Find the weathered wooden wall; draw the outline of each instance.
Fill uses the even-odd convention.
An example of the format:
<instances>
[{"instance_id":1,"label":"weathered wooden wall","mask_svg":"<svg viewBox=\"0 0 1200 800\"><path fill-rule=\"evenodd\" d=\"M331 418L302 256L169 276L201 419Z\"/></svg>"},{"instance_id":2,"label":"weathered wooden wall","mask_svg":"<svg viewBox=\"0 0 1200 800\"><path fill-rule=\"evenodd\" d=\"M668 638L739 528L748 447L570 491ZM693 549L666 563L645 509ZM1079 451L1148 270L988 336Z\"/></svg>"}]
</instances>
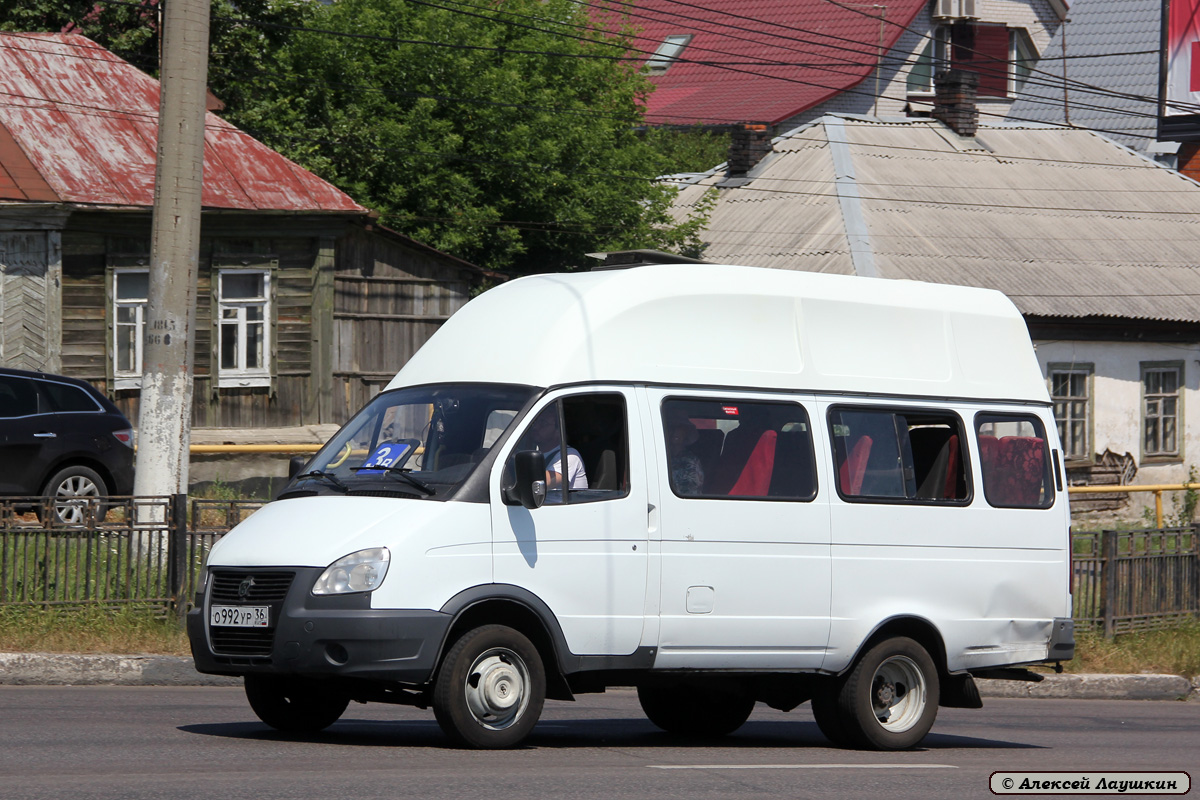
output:
<instances>
[{"instance_id":1,"label":"weathered wooden wall","mask_svg":"<svg viewBox=\"0 0 1200 800\"><path fill-rule=\"evenodd\" d=\"M447 318L465 304L472 288L481 278L479 271L434 251L414 247L411 242L386 232L357 229L338 239L334 285L333 342L334 414L345 420L393 378L396 373Z\"/></svg>"},{"instance_id":2,"label":"weathered wooden wall","mask_svg":"<svg viewBox=\"0 0 1200 800\"><path fill-rule=\"evenodd\" d=\"M451 314L461 307L485 273L470 265L386 231L349 224L346 219L228 213L206 216L198 272L193 427L260 428L343 422L380 389ZM132 421L138 417L138 389L115 389L112 364L112 272L116 267L149 266L149 213L74 212L62 233L61 372L90 381L110 394ZM242 266L272 270L271 387L216 388L216 336L212 313L214 268Z\"/></svg>"},{"instance_id":3,"label":"weathered wooden wall","mask_svg":"<svg viewBox=\"0 0 1200 800\"><path fill-rule=\"evenodd\" d=\"M291 232L263 224L260 232L236 219L208 227L202 240L197 283L197 319L195 331L195 376L192 425L199 427L282 427L331 421L319 418L312 385L313 341L311 329L314 269L319 237L310 230ZM112 326L109 274L115 266L149 266L149 220L145 218L136 221L83 219L63 233L63 372L89 380L107 392L112 382L111 357ZM272 296L271 357L273 381L270 387L216 388L215 331L212 315L212 281L214 267L254 266L272 269ZM139 392L135 389L114 389L109 393L131 420L137 420Z\"/></svg>"}]
</instances>

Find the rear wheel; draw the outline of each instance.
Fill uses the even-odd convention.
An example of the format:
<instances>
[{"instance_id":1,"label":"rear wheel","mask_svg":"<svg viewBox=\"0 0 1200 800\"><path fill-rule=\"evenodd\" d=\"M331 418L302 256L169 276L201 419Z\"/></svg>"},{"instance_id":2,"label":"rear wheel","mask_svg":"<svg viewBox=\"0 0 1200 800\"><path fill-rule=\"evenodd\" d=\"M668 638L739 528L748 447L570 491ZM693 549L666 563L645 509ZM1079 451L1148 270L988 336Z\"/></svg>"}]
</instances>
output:
<instances>
[{"instance_id":1,"label":"rear wheel","mask_svg":"<svg viewBox=\"0 0 1200 800\"><path fill-rule=\"evenodd\" d=\"M459 744L476 749L493 749L514 747L526 738L537 722L544 704L546 685L544 669L539 653L526 636L511 628L499 625L488 625L466 632L449 650L438 673L433 695L433 705L437 721L444 732Z\"/></svg>"},{"instance_id":2,"label":"rear wheel","mask_svg":"<svg viewBox=\"0 0 1200 800\"><path fill-rule=\"evenodd\" d=\"M350 699L346 694L328 686L324 682L298 677L284 677L269 675L246 675L244 679L246 696L252 709L262 722L285 733L315 733L327 728L339 719L348 705Z\"/></svg>"},{"instance_id":3,"label":"rear wheel","mask_svg":"<svg viewBox=\"0 0 1200 800\"><path fill-rule=\"evenodd\" d=\"M835 697L839 716L849 744L867 749L896 750L914 747L927 735L936 718L940 688L938 672L928 652L915 641L906 637L896 637L880 642L865 653L846 677Z\"/></svg>"},{"instance_id":4,"label":"rear wheel","mask_svg":"<svg viewBox=\"0 0 1200 800\"><path fill-rule=\"evenodd\" d=\"M707 690L703 687L642 686L638 688L639 701L650 722L670 733L682 736L708 738L728 735L742 726L752 713L755 702L754 698L736 691Z\"/></svg>"},{"instance_id":5,"label":"rear wheel","mask_svg":"<svg viewBox=\"0 0 1200 800\"><path fill-rule=\"evenodd\" d=\"M78 526L86 524L91 514L95 514L96 522L104 521L105 511L100 504L100 498L107 496L108 490L103 478L95 471L87 467L77 465L64 468L53 475L42 491L43 502L38 514L44 524Z\"/></svg>"},{"instance_id":6,"label":"rear wheel","mask_svg":"<svg viewBox=\"0 0 1200 800\"><path fill-rule=\"evenodd\" d=\"M812 698L811 705L813 715L820 731L834 745L840 747L847 747L852 746L853 742L845 726L841 711L838 706L838 695L842 682L836 679L832 679L819 688Z\"/></svg>"}]
</instances>

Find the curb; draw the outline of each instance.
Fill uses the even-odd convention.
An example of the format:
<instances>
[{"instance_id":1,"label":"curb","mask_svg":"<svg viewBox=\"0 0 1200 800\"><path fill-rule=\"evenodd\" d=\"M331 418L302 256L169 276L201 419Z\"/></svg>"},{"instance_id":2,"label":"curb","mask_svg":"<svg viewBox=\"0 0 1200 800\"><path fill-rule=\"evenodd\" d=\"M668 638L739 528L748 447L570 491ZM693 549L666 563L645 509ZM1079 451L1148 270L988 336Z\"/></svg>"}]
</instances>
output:
<instances>
[{"instance_id":1,"label":"curb","mask_svg":"<svg viewBox=\"0 0 1200 800\"><path fill-rule=\"evenodd\" d=\"M1021 681L977 679L976 683L981 697L990 698L1100 699L1141 700L1200 700L1200 676L1190 679L1179 675L1159 674L1063 674L1044 676L1044 680L1037 683Z\"/></svg>"},{"instance_id":2,"label":"curb","mask_svg":"<svg viewBox=\"0 0 1200 800\"><path fill-rule=\"evenodd\" d=\"M197 672L190 657L50 654L20 653L0 653L0 685L106 685L129 686L241 686L241 679L223 676L204 675Z\"/></svg>"},{"instance_id":3,"label":"curb","mask_svg":"<svg viewBox=\"0 0 1200 800\"><path fill-rule=\"evenodd\" d=\"M0 685L54 686L59 685L172 686L241 686L241 678L199 674L190 657L51 654L25 653L0 653ZM1200 675L1190 679L1176 675L1146 674L1066 674L1046 676L1040 683L1020 681L980 679L976 682L981 696L985 698L1043 698L1047 699L1200 700Z\"/></svg>"}]
</instances>

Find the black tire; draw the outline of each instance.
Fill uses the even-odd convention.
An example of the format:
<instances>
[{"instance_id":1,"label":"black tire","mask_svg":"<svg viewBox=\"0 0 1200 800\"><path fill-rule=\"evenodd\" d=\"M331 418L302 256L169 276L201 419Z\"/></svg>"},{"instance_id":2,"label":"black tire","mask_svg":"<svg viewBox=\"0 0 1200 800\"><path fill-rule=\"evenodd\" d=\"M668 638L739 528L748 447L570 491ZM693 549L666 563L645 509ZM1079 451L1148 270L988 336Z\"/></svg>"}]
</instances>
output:
<instances>
[{"instance_id":1,"label":"black tire","mask_svg":"<svg viewBox=\"0 0 1200 800\"><path fill-rule=\"evenodd\" d=\"M525 739L538 721L544 704L546 685L544 668L538 651L526 636L514 629L500 625L487 625L469 631L456 641L447 653L438 672L433 694L433 706L436 718L443 731L459 745L477 749L513 748Z\"/></svg>"},{"instance_id":2,"label":"black tire","mask_svg":"<svg viewBox=\"0 0 1200 800\"><path fill-rule=\"evenodd\" d=\"M931 657L919 643L906 637L894 637L876 644L863 654L841 684L835 699L841 724L851 746L876 750L900 750L915 747L925 738L936 718L940 688L938 672Z\"/></svg>"},{"instance_id":3,"label":"black tire","mask_svg":"<svg viewBox=\"0 0 1200 800\"><path fill-rule=\"evenodd\" d=\"M61 469L48 480L42 491L43 501L38 511L38 515L44 525L57 525L73 527L85 525L93 513L97 522L102 522L107 514L107 507L101 504L101 498L106 498L108 494L106 483L98 473L87 467L76 465Z\"/></svg>"},{"instance_id":4,"label":"black tire","mask_svg":"<svg viewBox=\"0 0 1200 800\"><path fill-rule=\"evenodd\" d=\"M246 675L244 679L246 696L252 709L261 721L282 732L294 734L309 734L324 730L339 719L348 705L350 699L346 694L326 685L322 682L298 677L284 677L269 675Z\"/></svg>"},{"instance_id":5,"label":"black tire","mask_svg":"<svg viewBox=\"0 0 1200 800\"><path fill-rule=\"evenodd\" d=\"M838 706L838 695L843 681L836 679L830 679L818 688L811 700L812 712L820 732L836 747L849 747L853 745L853 741L845 726L841 712Z\"/></svg>"},{"instance_id":6,"label":"black tire","mask_svg":"<svg viewBox=\"0 0 1200 800\"><path fill-rule=\"evenodd\" d=\"M698 688L663 686L638 686L638 699L645 714L654 725L670 733L691 738L716 738L732 733L742 726L753 712L755 698L736 691L714 691Z\"/></svg>"}]
</instances>

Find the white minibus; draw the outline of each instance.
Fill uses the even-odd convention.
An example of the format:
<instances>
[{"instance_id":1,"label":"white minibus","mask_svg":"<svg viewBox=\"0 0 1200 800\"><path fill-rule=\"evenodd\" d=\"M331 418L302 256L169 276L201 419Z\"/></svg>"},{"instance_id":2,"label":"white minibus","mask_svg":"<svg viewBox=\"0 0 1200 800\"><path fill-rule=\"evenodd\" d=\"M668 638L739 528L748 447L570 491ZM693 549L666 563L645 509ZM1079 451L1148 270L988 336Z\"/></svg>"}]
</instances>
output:
<instances>
[{"instance_id":1,"label":"white minibus","mask_svg":"<svg viewBox=\"0 0 1200 800\"><path fill-rule=\"evenodd\" d=\"M525 277L489 290L458 311L371 401L293 476L282 494L223 537L211 550L188 626L195 664L204 673L243 676L249 704L264 723L288 732L318 731L336 722L350 701L430 706L446 735L468 748L511 748L529 736L547 700L631 685L652 723L679 736L721 736L743 725L757 702L785 712L808 700L821 731L839 746L888 750L914 747L928 734L939 706L981 707L974 676L1036 676L1020 667L1073 657L1068 509L1061 450L1049 399L1023 319L1006 296L983 289L734 266L686 264Z\"/></svg>"}]
</instances>

